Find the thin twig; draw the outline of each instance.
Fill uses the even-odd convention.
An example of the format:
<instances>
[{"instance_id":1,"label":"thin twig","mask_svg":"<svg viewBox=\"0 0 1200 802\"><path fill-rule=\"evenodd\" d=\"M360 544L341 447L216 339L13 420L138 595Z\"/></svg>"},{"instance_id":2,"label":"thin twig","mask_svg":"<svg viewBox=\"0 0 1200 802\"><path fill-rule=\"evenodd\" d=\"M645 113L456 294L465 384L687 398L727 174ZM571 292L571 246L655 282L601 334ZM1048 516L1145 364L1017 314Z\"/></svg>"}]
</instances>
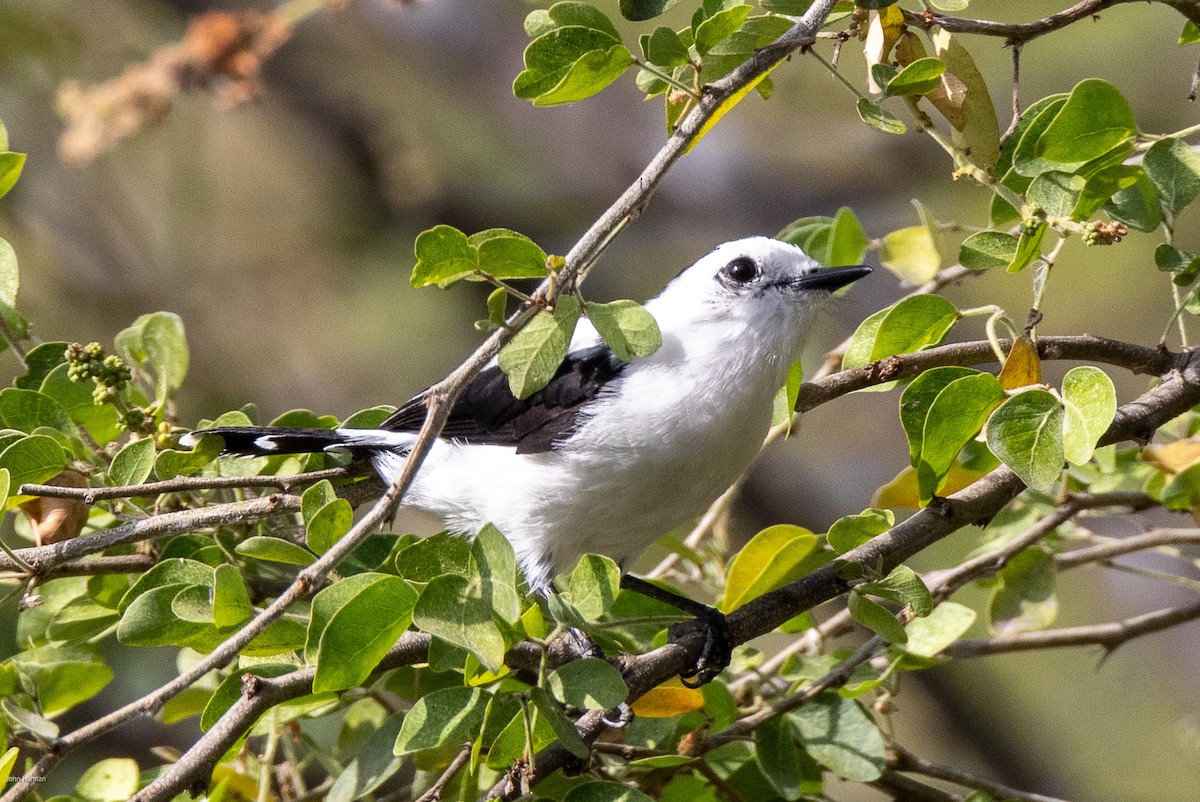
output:
<instances>
[{"instance_id":1,"label":"thin twig","mask_svg":"<svg viewBox=\"0 0 1200 802\"><path fill-rule=\"evenodd\" d=\"M352 473L349 465L287 476L272 476L264 475L233 477L178 477L173 479L126 486L83 488L36 484L23 484L18 491L23 495L57 498L70 498L83 500L87 505L102 500L157 495L165 493L198 491L212 489L253 488L275 488L288 492L299 485L313 483L326 479L350 478L367 475L363 473Z\"/></svg>"},{"instance_id":2,"label":"thin twig","mask_svg":"<svg viewBox=\"0 0 1200 802\"><path fill-rule=\"evenodd\" d=\"M907 24L924 28L938 26L952 33L964 33L1005 38L1009 45L1022 44L1082 20L1092 18L1102 10L1118 5L1136 2L1140 3L1157 2L1171 7L1196 24L1200 25L1200 8L1194 0L1085 0L1069 8L1041 19L1024 23L1006 23L987 20L961 18L935 12L929 14L907 10L903 12Z\"/></svg>"},{"instance_id":3,"label":"thin twig","mask_svg":"<svg viewBox=\"0 0 1200 802\"><path fill-rule=\"evenodd\" d=\"M947 657L964 658L1020 651L1098 645L1110 652L1132 639L1176 626L1200 618L1200 601L1181 606L1163 609L1113 622L1020 633L984 639L956 641L942 653Z\"/></svg>"},{"instance_id":4,"label":"thin twig","mask_svg":"<svg viewBox=\"0 0 1200 802\"><path fill-rule=\"evenodd\" d=\"M469 760L472 752L473 742L467 740L453 759L434 784L419 797L414 802L438 802L446 787Z\"/></svg>"},{"instance_id":5,"label":"thin twig","mask_svg":"<svg viewBox=\"0 0 1200 802\"><path fill-rule=\"evenodd\" d=\"M1192 529L1157 529L1143 534L1120 539L1098 545L1080 548L1055 555L1055 563L1059 570L1065 570L1089 563L1102 562L1120 556L1136 552L1177 544L1200 544L1200 530Z\"/></svg>"},{"instance_id":6,"label":"thin twig","mask_svg":"<svg viewBox=\"0 0 1200 802\"><path fill-rule=\"evenodd\" d=\"M1015 802L1065 802L1058 798L1022 791L1003 784L982 778L957 768L934 763L919 757L900 746L893 744L893 752L888 764L893 770L920 774L929 777L949 781L970 789L986 792L995 799L1013 800Z\"/></svg>"}]
</instances>

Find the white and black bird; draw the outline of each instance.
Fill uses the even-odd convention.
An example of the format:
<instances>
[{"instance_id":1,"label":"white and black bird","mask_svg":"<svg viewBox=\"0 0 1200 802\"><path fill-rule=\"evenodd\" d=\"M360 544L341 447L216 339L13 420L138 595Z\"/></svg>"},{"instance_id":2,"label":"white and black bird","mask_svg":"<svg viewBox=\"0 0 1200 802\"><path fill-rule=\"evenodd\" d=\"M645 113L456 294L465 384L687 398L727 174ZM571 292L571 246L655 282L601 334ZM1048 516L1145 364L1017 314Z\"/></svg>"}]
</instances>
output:
<instances>
[{"instance_id":1,"label":"white and black bird","mask_svg":"<svg viewBox=\"0 0 1200 802\"><path fill-rule=\"evenodd\" d=\"M752 465L770 425L773 399L802 350L817 308L836 290L870 273L864 266L823 269L794 245L761 236L724 243L686 269L645 306L660 326L663 345L651 356L621 362L586 319L576 329L565 361L546 387L524 399L515 398L494 359L457 399L441 437L429 453L401 504L439 515L449 530L471 536L491 522L507 537L531 590L549 592L554 575L570 568L585 553L607 554L620 564L636 558L652 541L696 517ZM424 397L418 394L373 430L221 427L193 433L223 436L227 454L258 455L348 450L366 455L386 483L395 480L426 416ZM707 653L691 676L707 682L729 661L728 628L719 612L627 576L622 585L660 598L710 624Z\"/></svg>"}]
</instances>

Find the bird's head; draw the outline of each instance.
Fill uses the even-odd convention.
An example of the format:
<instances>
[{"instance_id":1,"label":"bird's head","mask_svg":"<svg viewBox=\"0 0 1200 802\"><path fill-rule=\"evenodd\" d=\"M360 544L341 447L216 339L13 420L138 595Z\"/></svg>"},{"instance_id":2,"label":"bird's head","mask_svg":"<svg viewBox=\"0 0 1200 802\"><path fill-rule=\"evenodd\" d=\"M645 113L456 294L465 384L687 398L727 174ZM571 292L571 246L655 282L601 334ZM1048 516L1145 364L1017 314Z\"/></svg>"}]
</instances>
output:
<instances>
[{"instance_id":1,"label":"bird's head","mask_svg":"<svg viewBox=\"0 0 1200 802\"><path fill-rule=\"evenodd\" d=\"M803 329L815 309L835 291L870 273L870 268L863 266L824 268L794 245L766 237L753 237L722 244L679 274L654 303L654 315L675 318L682 325L728 322L758 328L777 328L790 331Z\"/></svg>"}]
</instances>

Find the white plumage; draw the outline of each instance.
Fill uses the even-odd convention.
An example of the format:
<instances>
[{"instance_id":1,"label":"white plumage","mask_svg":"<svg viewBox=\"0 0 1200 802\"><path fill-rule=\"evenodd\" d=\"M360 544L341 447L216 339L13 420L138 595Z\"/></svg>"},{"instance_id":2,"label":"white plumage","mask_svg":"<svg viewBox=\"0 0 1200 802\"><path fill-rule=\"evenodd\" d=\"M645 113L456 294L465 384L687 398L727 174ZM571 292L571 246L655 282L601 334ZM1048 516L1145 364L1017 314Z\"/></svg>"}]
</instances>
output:
<instances>
[{"instance_id":1,"label":"white plumage","mask_svg":"<svg viewBox=\"0 0 1200 802\"><path fill-rule=\"evenodd\" d=\"M796 246L759 236L723 244L684 271L647 305L662 331L662 347L652 355L620 366L590 323L582 320L572 340L568 360L606 359L600 375L564 401L552 399L554 387L521 403L508 394L494 366L477 380L478 394L464 404L459 427L434 445L402 504L440 515L450 530L472 535L490 521L510 540L530 587L542 591L584 553L602 553L622 562L633 558L658 537L693 519L752 464L769 426L773 398L786 379L787 369L799 356L815 310L830 292L870 272L862 267L822 270ZM321 435L308 429L302 438L284 430L218 429L231 452L260 453L346 448L366 450L385 482L394 480L415 437L411 402L379 430L335 430ZM522 414L568 410L551 421L556 436L537 447L518 448L517 436L490 423L490 413L505 403ZM562 381L582 381L565 373Z\"/></svg>"}]
</instances>

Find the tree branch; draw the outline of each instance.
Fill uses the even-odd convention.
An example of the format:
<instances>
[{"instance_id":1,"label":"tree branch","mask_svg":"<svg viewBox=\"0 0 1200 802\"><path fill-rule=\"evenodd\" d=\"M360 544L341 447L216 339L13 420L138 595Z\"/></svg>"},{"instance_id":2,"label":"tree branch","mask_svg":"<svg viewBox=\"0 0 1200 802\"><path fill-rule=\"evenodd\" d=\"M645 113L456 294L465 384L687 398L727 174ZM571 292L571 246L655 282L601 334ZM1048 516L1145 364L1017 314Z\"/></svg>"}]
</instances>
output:
<instances>
[{"instance_id":1,"label":"tree branch","mask_svg":"<svg viewBox=\"0 0 1200 802\"><path fill-rule=\"evenodd\" d=\"M1157 2L1172 7L1186 18L1200 26L1200 9L1194 0L1084 0L1075 5L1041 19L1024 23L1005 23L988 20L961 18L935 12L925 12L903 11L907 24L928 28L936 25L950 32L1003 37L1008 45L1020 45L1084 19L1093 17L1103 10L1118 5L1136 2L1142 3Z\"/></svg>"},{"instance_id":2,"label":"tree branch","mask_svg":"<svg viewBox=\"0 0 1200 802\"><path fill-rule=\"evenodd\" d=\"M931 544L966 525L992 517L1024 489L1023 483L1006 467L1001 466L950 498L940 499L871 541L842 555L842 559L872 566L885 573ZM1129 357L1127 365L1147 369L1150 354L1160 354L1158 361L1164 370L1163 381L1135 400L1119 408L1111 426L1099 442L1103 445L1143 437L1200 402L1200 351L1182 356L1137 347L1114 351ZM771 631L791 617L848 591L848 584L827 565L786 586L749 602L728 616L735 645ZM632 701L694 663L702 648L703 635L696 631L645 654L620 660ZM557 744L542 751L535 759L534 775L543 777L569 763L571 755ZM1076 346L1091 348L1104 341L1100 338L1057 338L1045 348L1057 358L1076 358ZM579 734L590 743L604 727L602 711L590 711L578 720ZM500 783L487 792L489 797L512 798ZM945 346L947 353L956 346ZM871 372L866 367L856 372Z\"/></svg>"},{"instance_id":3,"label":"tree branch","mask_svg":"<svg viewBox=\"0 0 1200 802\"><path fill-rule=\"evenodd\" d=\"M1192 529L1156 529L1141 535L1129 537L1093 546L1074 549L1070 551L1055 555L1055 563L1060 570L1065 570L1089 563L1106 561L1119 556L1169 545L1180 544L1200 544L1200 530Z\"/></svg>"},{"instance_id":4,"label":"tree branch","mask_svg":"<svg viewBox=\"0 0 1200 802\"><path fill-rule=\"evenodd\" d=\"M1109 653L1130 640L1200 618L1200 600L1187 605L1159 610L1113 622L1028 632L985 639L956 641L942 653L949 657L964 658L1019 651L1094 645L1103 646Z\"/></svg>"},{"instance_id":5,"label":"tree branch","mask_svg":"<svg viewBox=\"0 0 1200 802\"><path fill-rule=\"evenodd\" d=\"M164 493L196 491L214 489L275 488L288 492L299 485L318 482L323 479L352 478L368 474L351 472L351 465L286 476L202 477L178 477L173 479L127 486L82 488L35 484L22 484L19 490L20 494L44 497L80 499L89 505L101 500L157 495Z\"/></svg>"},{"instance_id":6,"label":"tree branch","mask_svg":"<svg viewBox=\"0 0 1200 802\"><path fill-rule=\"evenodd\" d=\"M999 783L984 779L956 768L934 763L919 757L900 746L893 744L889 767L894 771L916 773L929 777L948 781L967 788L984 792L997 799L1012 800L1016 802L1065 802L1060 799L1022 791Z\"/></svg>"}]
</instances>

